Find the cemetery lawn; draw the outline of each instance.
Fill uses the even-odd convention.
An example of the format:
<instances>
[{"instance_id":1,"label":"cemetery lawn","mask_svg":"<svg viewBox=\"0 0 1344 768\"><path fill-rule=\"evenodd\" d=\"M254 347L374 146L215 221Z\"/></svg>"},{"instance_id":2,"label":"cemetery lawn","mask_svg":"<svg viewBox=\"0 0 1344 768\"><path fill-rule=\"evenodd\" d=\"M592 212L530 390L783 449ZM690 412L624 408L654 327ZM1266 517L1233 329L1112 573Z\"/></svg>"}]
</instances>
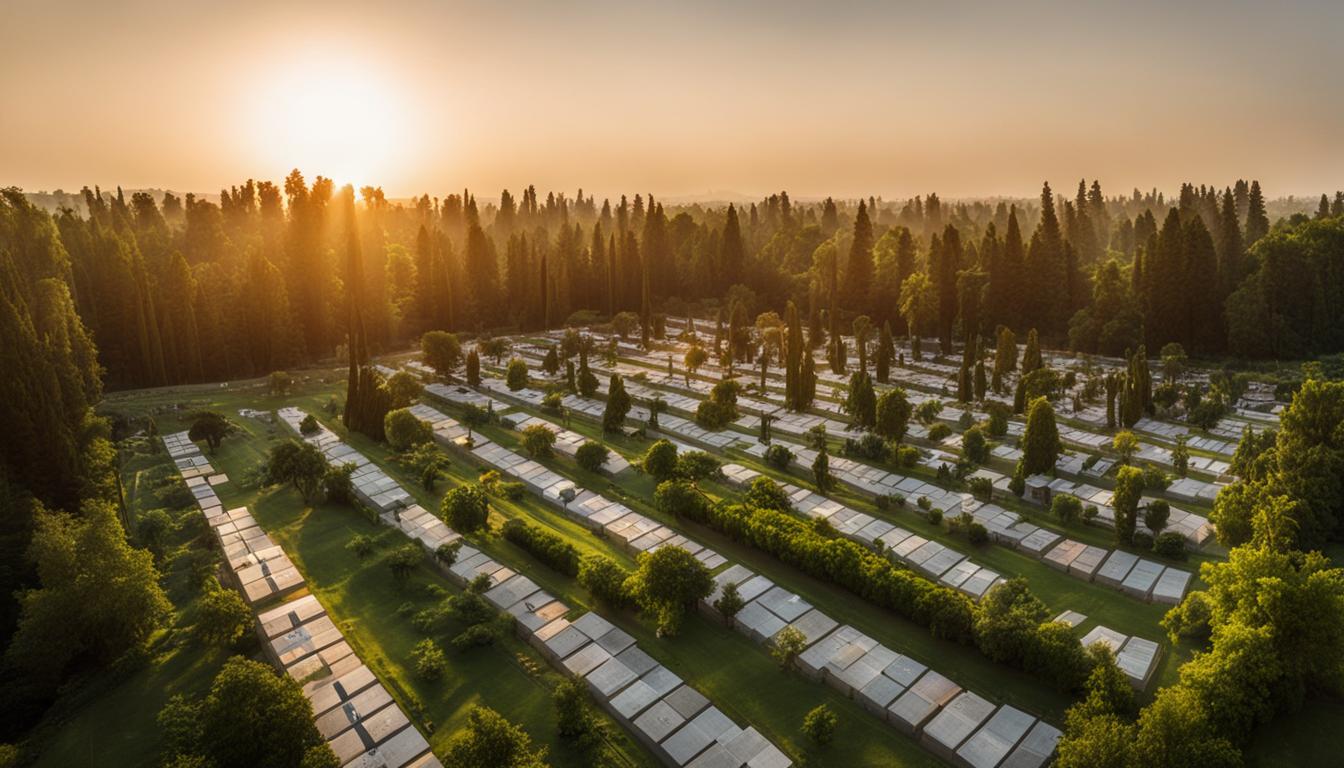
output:
<instances>
[{"instance_id":1,"label":"cemetery lawn","mask_svg":"<svg viewBox=\"0 0 1344 768\"><path fill-rule=\"evenodd\" d=\"M172 695L196 696L204 692L230 653L222 649L204 648L188 635L197 594L191 561L194 553L212 553L210 535L194 503L180 510L167 510L177 526L164 545L165 556L159 567L163 574L162 583L175 611L168 628L155 634L140 665L128 665L121 676L112 669L58 701L26 745L37 757L34 765L40 768L73 768L102 765L153 765L159 762L161 740L156 716ZM123 477L131 532L144 512L163 507L153 492L155 480L176 476L176 470L161 450L158 454L138 453L123 458ZM242 650L250 654L257 650L255 641Z\"/></svg>"}]
</instances>

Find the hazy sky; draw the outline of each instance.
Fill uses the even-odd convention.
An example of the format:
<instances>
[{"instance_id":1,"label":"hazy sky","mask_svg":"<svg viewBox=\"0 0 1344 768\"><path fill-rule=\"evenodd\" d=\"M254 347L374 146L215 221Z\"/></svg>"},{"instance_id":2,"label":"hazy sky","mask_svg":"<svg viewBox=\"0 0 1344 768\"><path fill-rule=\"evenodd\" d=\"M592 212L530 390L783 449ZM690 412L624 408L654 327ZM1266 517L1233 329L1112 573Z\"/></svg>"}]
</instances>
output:
<instances>
[{"instance_id":1,"label":"hazy sky","mask_svg":"<svg viewBox=\"0 0 1344 768\"><path fill-rule=\"evenodd\" d=\"M788 190L798 196L900 196L936 190L943 197L1035 194L1044 178L1068 192L1080 177L1099 178L1108 193L1258 177L1271 197L1344 188L1344 2L973 3L969 2L612 2L505 0L498 2L99 2L0 0L0 184L39 190L98 184L210 192L250 177L280 180L292 166L344 182L380 184L391 197L471 188L487 199L506 186L613 193L643 191L671 197Z\"/></svg>"}]
</instances>

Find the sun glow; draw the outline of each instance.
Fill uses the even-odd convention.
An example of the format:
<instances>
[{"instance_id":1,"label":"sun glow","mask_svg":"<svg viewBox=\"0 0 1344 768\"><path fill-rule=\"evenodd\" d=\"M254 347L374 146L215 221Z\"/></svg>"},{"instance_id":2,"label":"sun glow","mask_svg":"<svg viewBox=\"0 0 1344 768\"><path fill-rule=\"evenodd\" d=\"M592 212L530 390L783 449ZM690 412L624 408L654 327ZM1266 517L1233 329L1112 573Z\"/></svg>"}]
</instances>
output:
<instances>
[{"instance_id":1,"label":"sun glow","mask_svg":"<svg viewBox=\"0 0 1344 768\"><path fill-rule=\"evenodd\" d=\"M408 117L394 85L366 66L320 59L297 61L268 71L250 122L253 143L268 168L299 168L308 177L320 174L340 183L382 185L404 159L404 149L408 144Z\"/></svg>"}]
</instances>

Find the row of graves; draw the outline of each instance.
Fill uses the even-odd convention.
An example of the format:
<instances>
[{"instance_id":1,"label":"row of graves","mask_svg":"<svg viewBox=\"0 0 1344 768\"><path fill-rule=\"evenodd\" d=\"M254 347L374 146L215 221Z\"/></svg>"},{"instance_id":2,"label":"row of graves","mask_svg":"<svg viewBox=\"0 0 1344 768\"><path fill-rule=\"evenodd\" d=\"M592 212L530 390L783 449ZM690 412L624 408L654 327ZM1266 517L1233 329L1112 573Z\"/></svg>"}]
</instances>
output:
<instances>
[{"instance_id":1,"label":"row of graves","mask_svg":"<svg viewBox=\"0 0 1344 768\"><path fill-rule=\"evenodd\" d=\"M344 768L442 768L430 745L370 669L360 660L319 601L311 594L294 597L306 583L285 552L264 533L246 508L224 509L213 495L200 507L225 556L226 571L256 613L256 630L269 661L299 683L313 710L315 725ZM199 451L183 431L162 438L174 461L199 455ZM203 469L209 462L189 461L186 465Z\"/></svg>"},{"instance_id":2,"label":"row of graves","mask_svg":"<svg viewBox=\"0 0 1344 768\"><path fill-rule=\"evenodd\" d=\"M520 432L534 426L544 427L552 432L555 436L554 450L572 459L576 457L579 448L587 442L588 438L577 432L556 425L544 419L519 411L500 416L500 421L503 425ZM631 470L631 464L618 453L609 451L601 469L608 475L616 476Z\"/></svg>"},{"instance_id":3,"label":"row of graves","mask_svg":"<svg viewBox=\"0 0 1344 768\"><path fill-rule=\"evenodd\" d=\"M470 546L462 546L446 572L449 578L464 587L483 575L490 582L484 599L515 619L515 631L565 674L583 679L596 700L668 766L703 768L790 768L791 760L753 727L741 728L699 692L639 648L634 638L593 611L569 621L570 607L537 586L534 581ZM432 552L440 545L458 540L461 536L420 506L412 504L397 510L377 510L384 522L398 527ZM467 429L432 407L420 403L411 411L433 427L437 443L469 448ZM296 433L305 413L288 407L278 414ZM480 438L474 444L473 454L481 458L500 446ZM335 448L329 439L303 434L301 439L322 441L327 451ZM554 482L546 482L545 491L561 492ZM336 450L335 455L350 457L348 452Z\"/></svg>"},{"instance_id":4,"label":"row of graves","mask_svg":"<svg viewBox=\"0 0 1344 768\"><path fill-rule=\"evenodd\" d=\"M825 520L842 536L871 548L880 546L887 556L932 580L938 581L975 599L980 598L1003 579L999 573L974 563L963 554L936 541L932 541L886 521L856 510L808 489L784 483L781 488L789 497L796 512L809 518ZM729 483L740 488L747 488L761 473L745 466L729 463L721 469Z\"/></svg>"},{"instance_id":5,"label":"row of graves","mask_svg":"<svg viewBox=\"0 0 1344 768\"><path fill-rule=\"evenodd\" d=\"M1017 513L967 493L954 492L918 478L892 472L845 457L831 457L829 466L836 479L861 492L876 495L901 495L910 500L927 499L930 507L954 516L965 512L986 528L994 542L1024 551L1077 578L1110 586L1139 599L1170 604L1180 603L1192 580L1190 571L1165 565L1123 551L1085 545L1027 521ZM810 517L826 517L840 533L870 545L880 540L893 557L924 574L979 598L1000 575L980 567L957 551L803 489L793 488L796 509ZM1098 506L1098 518L1114 526L1111 491L1042 475L1031 480L1047 482L1050 487L1041 492L1028 483L1028 497L1048 505L1051 492L1070 493ZM1173 508L1167 526L1198 546L1212 535L1212 527L1204 517ZM542 394L534 390L510 391L497 380L483 381L498 398L515 399L539 408ZM794 468L807 469L816 457L815 450L794 445ZM565 398L583 412L595 411L599 419L602 402L570 395ZM978 472L991 477L999 493L1007 493L1008 477L984 468ZM744 486L755 476L754 471L731 464L724 470L745 472L729 478ZM768 446L755 442L745 450L760 459ZM665 413L658 420L662 432L673 417ZM687 435L701 445L714 444ZM720 432L726 438L737 433Z\"/></svg>"},{"instance_id":6,"label":"row of graves","mask_svg":"<svg viewBox=\"0 0 1344 768\"><path fill-rule=\"evenodd\" d=\"M798 631L805 639L805 650L796 658L800 671L808 678L828 685L855 701L877 718L919 741L922 746L949 763L976 768L1039 768L1052 760L1061 732L1052 725L1008 704L998 705L914 659L886 647L853 626L841 624L799 596L738 564L715 575L716 590L699 605L708 616L719 616L713 605L729 583L735 585L745 605L731 621L736 630L759 643L768 644L788 626Z\"/></svg>"},{"instance_id":7,"label":"row of graves","mask_svg":"<svg viewBox=\"0 0 1344 768\"><path fill-rule=\"evenodd\" d=\"M590 491L576 489L570 481L501 446L488 442L471 446L471 453L488 465L527 484L532 491L570 516L637 553L674 545L688 550L715 573L716 591L699 606L711 617L720 616L712 605L727 583L737 584L744 606L734 619L734 628L759 643L768 644L788 625L804 634L808 648L799 661L810 680L824 681L864 704L874 715L914 737L934 753L954 763L986 768L1043 766L1053 755L1060 730L1010 706L997 707L981 696L966 691L918 661L889 650L849 626L843 626L798 595L700 545L655 520ZM696 692L677 697L667 671L645 676L641 686L638 669L596 667L587 679L595 694L621 723L631 725L642 741L654 741L680 765L730 765L719 752L710 761L708 751L689 763L700 743L713 745L710 734L725 724L719 714L705 715L707 702ZM568 640L552 635L555 623L538 630L533 640L546 654L567 655L566 667L580 670L608 657L610 649L588 651L595 659L583 658L568 645L596 642L596 633L578 625L596 614L588 614L567 628ZM686 750L672 744L675 727L707 718L713 727L702 728ZM983 585L969 588L981 594L1000 578L986 569L979 577ZM625 689L611 696L609 678ZM965 714L967 702L978 703L970 715Z\"/></svg>"},{"instance_id":8,"label":"row of graves","mask_svg":"<svg viewBox=\"0 0 1344 768\"><path fill-rule=\"evenodd\" d=\"M1064 454L1056 464L1057 473L1074 477L1100 479L1115 466L1115 461L1095 453L1111 441L1107 436L1061 424L1060 434L1063 440L1093 453L1098 458L1087 460L1080 454ZM757 401L773 408L771 427L782 435L795 438L819 423L826 425L828 433L843 435L849 428L845 424L813 414L795 414L783 410L778 402ZM1200 547L1213 536L1213 528L1205 516L1174 508L1167 527L1183 534L1193 546ZM1210 504L1223 485L1191 477L1177 479L1165 492L1178 500ZM1086 503L1097 503L1100 514L1091 522L1106 527L1114 526L1109 506L1109 492L1088 485L1084 481L1075 484L1078 492L1091 491L1079 497ZM955 465L961 437L955 431L943 441L942 447L949 453L937 451L922 455L920 464L936 470L939 464ZM993 447L992 456L1011 464L1021 458L1021 450L1010 442L1005 442ZM1167 449L1145 444L1139 455L1170 466L1172 454ZM1227 471L1227 462L1199 457L1191 457L1192 464L1220 476ZM734 424L746 431L758 430L761 415L749 411ZM666 400L672 407L693 414L696 400L682 396L680 401ZM927 439L929 430L921 424L912 423L908 431L911 438ZM1024 426L1020 420L1010 420L1008 435L1014 441L1020 439ZM661 387L682 388L676 377L656 376ZM1008 476L991 472L1001 493L1007 493ZM956 428L957 420L952 411L945 410L940 416L942 422ZM914 407L934 396L912 391L910 398ZM726 433L719 433L716 442L732 444L736 438ZM697 435L689 435L697 443L719 447ZM972 418L982 421L989 416L972 410ZM838 387L842 378L828 373L819 376L829 376ZM1105 501L1089 498L1102 493L1108 494ZM677 422L670 422L670 431L677 432ZM1060 484L1069 485L1070 481L1060 478ZM660 416L660 427L666 419ZM881 492L874 487L866 490Z\"/></svg>"}]
</instances>

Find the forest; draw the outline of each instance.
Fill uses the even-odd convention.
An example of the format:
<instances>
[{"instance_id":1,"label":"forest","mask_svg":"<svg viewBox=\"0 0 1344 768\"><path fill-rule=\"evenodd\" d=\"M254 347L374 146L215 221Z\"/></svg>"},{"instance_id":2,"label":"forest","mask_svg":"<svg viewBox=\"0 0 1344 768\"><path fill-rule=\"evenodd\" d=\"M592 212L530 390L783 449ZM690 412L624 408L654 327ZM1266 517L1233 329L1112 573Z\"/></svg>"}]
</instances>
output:
<instances>
[{"instance_id":1,"label":"forest","mask_svg":"<svg viewBox=\"0 0 1344 768\"><path fill-rule=\"evenodd\" d=\"M1238 181L1230 187L1185 184L1171 200L1156 191L1107 198L1098 182L1080 181L1075 196L1058 195L1046 184L1038 200L942 202L936 193L895 203L879 200L794 202L785 191L745 206L665 205L648 194L598 202L593 195L506 191L483 205L471 191L392 203L376 188L362 187L353 215L359 219L362 311L371 352L402 348L428 329L445 329L473 334L560 327L651 310L667 316L726 304L730 290L744 298L752 315L795 303L815 328L832 307L843 324L862 314L902 336L909 330L901 294L928 292L926 328L948 352L953 341L994 334L1003 325L1022 337L1033 327L1050 346L1115 357L1144 344L1152 351L1177 341L1195 358L1292 359L1344 351L1344 329L1331 321L1344 301L1344 279L1332 264L1340 251L1344 192L1321 196L1318 207L1278 200L1275 222L1259 182ZM330 180L319 176L308 183L296 169L280 184L250 181L220 192L217 203L197 197L83 190L83 205L54 213L57 243L68 256L70 295L98 347L109 390L245 377L345 354L345 211Z\"/></svg>"}]
</instances>

